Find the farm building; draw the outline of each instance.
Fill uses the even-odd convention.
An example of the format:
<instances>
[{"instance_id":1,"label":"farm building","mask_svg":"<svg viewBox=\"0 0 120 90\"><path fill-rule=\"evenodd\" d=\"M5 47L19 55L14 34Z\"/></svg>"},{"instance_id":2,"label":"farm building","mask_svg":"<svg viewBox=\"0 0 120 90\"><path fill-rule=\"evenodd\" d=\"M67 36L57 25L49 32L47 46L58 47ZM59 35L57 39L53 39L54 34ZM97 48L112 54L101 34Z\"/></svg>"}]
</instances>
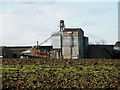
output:
<instances>
[{"instance_id":1,"label":"farm building","mask_svg":"<svg viewBox=\"0 0 120 90\"><path fill-rule=\"evenodd\" d=\"M84 35L84 31L80 28L64 28L64 30L62 32L62 53L63 59L80 58L78 59L83 58L87 58L88 42L88 37L85 37ZM60 42L60 36L58 35L54 35L52 41L53 39L52 43L53 41L52 45L53 43L53 48L55 55L54 57L56 58L60 58L60 49L61 51Z\"/></svg>"},{"instance_id":2,"label":"farm building","mask_svg":"<svg viewBox=\"0 0 120 90\"><path fill-rule=\"evenodd\" d=\"M60 31L61 29L60 33L57 33L53 35L52 40L53 49L54 55L53 53L54 57L54 58L58 58L69 59L74 59L87 58L88 42L88 37L85 37L84 35L84 31L80 28L65 28L64 22L62 19L60 22Z\"/></svg>"},{"instance_id":3,"label":"farm building","mask_svg":"<svg viewBox=\"0 0 120 90\"><path fill-rule=\"evenodd\" d=\"M0 52L2 52L0 56L0 57L7 58L19 58L20 57L20 53L32 47L30 46L11 46L9 47L5 46L1 46L0 48Z\"/></svg>"},{"instance_id":4,"label":"farm building","mask_svg":"<svg viewBox=\"0 0 120 90\"><path fill-rule=\"evenodd\" d=\"M41 57L45 57L46 58L45 54L46 56L46 52L47 52L51 53L48 51L52 50L52 46L39 46L39 48L37 48L31 51L29 50L33 47L31 46L10 46L12 47L1 46L0 49L0 57L3 58L20 58L20 57L24 58L28 57L27 58L31 57L30 58L34 57L33 58L39 57L41 56L37 56L36 53L34 53L36 49L38 54L39 53L42 54ZM40 52L41 49L42 52ZM45 52L44 53L44 54L41 53Z\"/></svg>"},{"instance_id":5,"label":"farm building","mask_svg":"<svg viewBox=\"0 0 120 90\"><path fill-rule=\"evenodd\" d=\"M60 20L60 31L59 31L55 33L51 36L52 45L50 46L40 46L38 45L33 47L31 46L15 46L11 47L1 46L0 49L0 57L3 58L37 58L47 58L52 59L50 58L57 59L86 59L84 58L91 59L101 58L114 59L120 59L120 41L116 42L116 44L114 45L89 45L88 43L89 41L88 37L84 36L84 31L80 28L66 28L63 20Z\"/></svg>"},{"instance_id":6,"label":"farm building","mask_svg":"<svg viewBox=\"0 0 120 90\"><path fill-rule=\"evenodd\" d=\"M120 41L117 41L114 47L114 49L119 50L120 50Z\"/></svg>"},{"instance_id":7,"label":"farm building","mask_svg":"<svg viewBox=\"0 0 120 90\"><path fill-rule=\"evenodd\" d=\"M63 42L62 49L63 53L63 57L64 59L68 58L66 59L70 58L68 59L73 58L73 59L76 58L80 58L78 59L83 58L87 58L87 52L88 48L87 50L88 46L88 38L84 36L84 31L80 28L65 28L63 31L62 36Z\"/></svg>"},{"instance_id":8,"label":"farm building","mask_svg":"<svg viewBox=\"0 0 120 90\"><path fill-rule=\"evenodd\" d=\"M74 59L89 58L93 59L98 58L120 58L120 42L118 42L114 45L88 45L88 37L84 36L84 31L80 28L65 28L64 21L62 20L60 20L60 32L57 33L53 35L52 41L53 51L53 56L54 54L53 58L57 58L70 59ZM115 50L116 49L118 50Z\"/></svg>"},{"instance_id":9,"label":"farm building","mask_svg":"<svg viewBox=\"0 0 120 90\"><path fill-rule=\"evenodd\" d=\"M88 56L89 60L91 57L91 59L96 58L114 58L114 51L116 51L112 48L114 48L114 45L89 45L88 48Z\"/></svg>"},{"instance_id":10,"label":"farm building","mask_svg":"<svg viewBox=\"0 0 120 90\"><path fill-rule=\"evenodd\" d=\"M28 57L33 58L48 58L52 57L51 54L52 56L51 52L52 50L52 46L37 46L39 47L36 46L34 47L22 52L21 54L21 58L30 58Z\"/></svg>"}]
</instances>

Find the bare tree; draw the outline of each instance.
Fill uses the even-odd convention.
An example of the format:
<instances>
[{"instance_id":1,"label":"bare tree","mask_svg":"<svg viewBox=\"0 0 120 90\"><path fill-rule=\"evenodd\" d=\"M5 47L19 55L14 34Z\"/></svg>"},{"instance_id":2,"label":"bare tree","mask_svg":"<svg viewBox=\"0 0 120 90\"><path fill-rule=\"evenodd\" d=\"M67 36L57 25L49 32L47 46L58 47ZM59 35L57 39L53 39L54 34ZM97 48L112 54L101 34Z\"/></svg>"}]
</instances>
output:
<instances>
[{"instance_id":1,"label":"bare tree","mask_svg":"<svg viewBox=\"0 0 120 90\"><path fill-rule=\"evenodd\" d=\"M100 45L100 42L99 41L95 41L96 46L97 45Z\"/></svg>"},{"instance_id":2,"label":"bare tree","mask_svg":"<svg viewBox=\"0 0 120 90\"><path fill-rule=\"evenodd\" d=\"M101 40L101 42L103 45L107 42L105 40Z\"/></svg>"}]
</instances>

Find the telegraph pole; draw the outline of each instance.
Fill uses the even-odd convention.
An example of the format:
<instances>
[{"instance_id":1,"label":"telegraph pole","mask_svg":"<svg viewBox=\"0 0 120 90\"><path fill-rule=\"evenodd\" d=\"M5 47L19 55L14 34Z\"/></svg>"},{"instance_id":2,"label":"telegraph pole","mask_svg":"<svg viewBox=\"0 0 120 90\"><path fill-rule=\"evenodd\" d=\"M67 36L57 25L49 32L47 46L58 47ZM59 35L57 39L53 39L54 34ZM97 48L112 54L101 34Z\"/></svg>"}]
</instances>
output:
<instances>
[{"instance_id":1,"label":"telegraph pole","mask_svg":"<svg viewBox=\"0 0 120 90\"><path fill-rule=\"evenodd\" d=\"M38 46L38 40L37 42L37 48Z\"/></svg>"},{"instance_id":2,"label":"telegraph pole","mask_svg":"<svg viewBox=\"0 0 120 90\"><path fill-rule=\"evenodd\" d=\"M73 49L72 51L74 44L73 31L71 34L70 32L71 42L70 46L71 52L70 50L71 58L72 60Z\"/></svg>"},{"instance_id":3,"label":"telegraph pole","mask_svg":"<svg viewBox=\"0 0 120 90\"><path fill-rule=\"evenodd\" d=\"M38 56L38 48L39 50L38 44L38 40L37 43L37 58Z\"/></svg>"},{"instance_id":4,"label":"telegraph pole","mask_svg":"<svg viewBox=\"0 0 120 90\"><path fill-rule=\"evenodd\" d=\"M64 20L60 20L60 32L61 32L60 36L61 48L61 59L63 59L62 50L62 40L63 42L62 37L62 30L63 30L65 26L64 25Z\"/></svg>"}]
</instances>

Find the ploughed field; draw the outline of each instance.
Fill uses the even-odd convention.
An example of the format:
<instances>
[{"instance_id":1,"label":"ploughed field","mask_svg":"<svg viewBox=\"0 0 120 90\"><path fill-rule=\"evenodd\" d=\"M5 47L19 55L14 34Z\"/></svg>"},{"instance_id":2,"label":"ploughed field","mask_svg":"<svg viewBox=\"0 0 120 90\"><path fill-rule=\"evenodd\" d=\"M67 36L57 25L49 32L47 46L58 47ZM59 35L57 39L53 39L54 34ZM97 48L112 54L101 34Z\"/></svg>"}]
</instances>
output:
<instances>
[{"instance_id":1,"label":"ploughed field","mask_svg":"<svg viewBox=\"0 0 120 90\"><path fill-rule=\"evenodd\" d=\"M63 60L59 59L55 60L41 59L3 59L2 62L2 87L3 89L7 88L20 89L25 89L46 88L116 88L120 89L120 59L89 59L71 60Z\"/></svg>"}]
</instances>

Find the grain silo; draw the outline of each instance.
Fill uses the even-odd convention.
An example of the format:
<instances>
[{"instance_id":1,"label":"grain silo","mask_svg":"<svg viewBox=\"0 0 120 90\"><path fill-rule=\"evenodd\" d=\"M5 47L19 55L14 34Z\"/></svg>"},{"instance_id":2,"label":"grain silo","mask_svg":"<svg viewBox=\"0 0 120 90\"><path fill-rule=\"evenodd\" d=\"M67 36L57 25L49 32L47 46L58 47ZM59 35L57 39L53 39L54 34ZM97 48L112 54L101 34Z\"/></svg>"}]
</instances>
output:
<instances>
[{"instance_id":1,"label":"grain silo","mask_svg":"<svg viewBox=\"0 0 120 90\"><path fill-rule=\"evenodd\" d=\"M52 52L52 58L61 58L61 52L60 54L61 50L61 45L60 38L60 34L57 33L53 35L52 40L53 51Z\"/></svg>"},{"instance_id":2,"label":"grain silo","mask_svg":"<svg viewBox=\"0 0 120 90\"><path fill-rule=\"evenodd\" d=\"M56 59L57 58L63 58L62 51L63 53L62 48L62 31L63 31L65 27L64 22L64 20L60 20L60 31L57 32L52 35L52 47L53 45L52 57Z\"/></svg>"},{"instance_id":3,"label":"grain silo","mask_svg":"<svg viewBox=\"0 0 120 90\"><path fill-rule=\"evenodd\" d=\"M53 35L52 41L53 49L53 58L57 58L70 59L74 59L87 58L88 38L86 37L84 37L84 31L80 28L65 28L64 23L64 21L62 20L60 20L60 31L59 31Z\"/></svg>"},{"instance_id":4,"label":"grain silo","mask_svg":"<svg viewBox=\"0 0 120 90\"><path fill-rule=\"evenodd\" d=\"M86 37L84 37L84 31L80 28L65 28L62 32L62 37L63 43L62 41L63 45L62 44L63 58L66 59L72 59L70 58L74 59L78 59L88 57L86 56L87 50L86 52L87 48L86 48L88 45L88 38Z\"/></svg>"}]
</instances>

